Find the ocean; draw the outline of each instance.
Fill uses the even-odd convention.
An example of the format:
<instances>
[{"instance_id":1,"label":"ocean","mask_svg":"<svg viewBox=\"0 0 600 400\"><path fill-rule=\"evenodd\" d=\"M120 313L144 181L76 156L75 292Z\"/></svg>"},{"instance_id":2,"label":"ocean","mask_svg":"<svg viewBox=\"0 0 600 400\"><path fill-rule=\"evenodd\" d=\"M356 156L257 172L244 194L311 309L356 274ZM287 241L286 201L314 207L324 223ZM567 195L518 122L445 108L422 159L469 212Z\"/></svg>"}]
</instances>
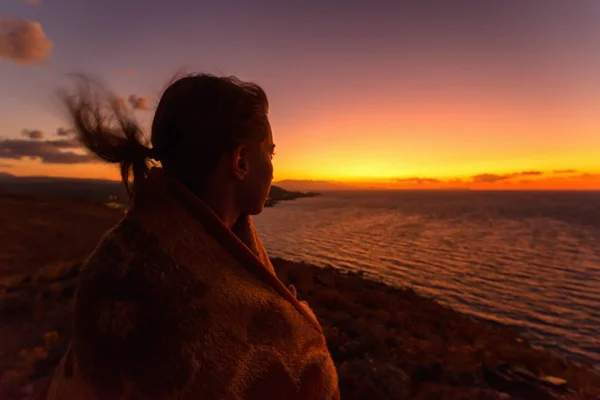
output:
<instances>
[{"instance_id":1,"label":"ocean","mask_svg":"<svg viewBox=\"0 0 600 400\"><path fill-rule=\"evenodd\" d=\"M330 192L316 198L282 202L255 217L255 224L271 256L343 269L363 271L366 275L395 286L408 287L468 315L511 327L536 345L577 360L588 360L600 368L600 192L505 192L447 191L366 191L362 192Z\"/></svg>"}]
</instances>

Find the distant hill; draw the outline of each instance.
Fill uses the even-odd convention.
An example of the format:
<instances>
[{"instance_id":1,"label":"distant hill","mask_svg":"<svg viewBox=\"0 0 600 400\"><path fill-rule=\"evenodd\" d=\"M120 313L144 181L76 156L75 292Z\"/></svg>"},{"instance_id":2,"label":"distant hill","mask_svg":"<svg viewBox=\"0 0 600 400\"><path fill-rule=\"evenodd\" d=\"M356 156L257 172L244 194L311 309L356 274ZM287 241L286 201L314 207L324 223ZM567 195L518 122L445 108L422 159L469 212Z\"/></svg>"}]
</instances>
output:
<instances>
[{"instance_id":1,"label":"distant hill","mask_svg":"<svg viewBox=\"0 0 600 400\"><path fill-rule=\"evenodd\" d=\"M77 198L103 203L110 201L125 204L128 202L128 196L122 183L118 181L87 179L47 177L43 176L17 177L8 173L1 172L0 175L0 192L4 191L8 193L21 195L36 196L68 197ZM302 193L289 191L277 186L272 186L270 194L266 206L272 206L280 201L291 200L303 197L311 197L317 195L317 193Z\"/></svg>"},{"instance_id":2,"label":"distant hill","mask_svg":"<svg viewBox=\"0 0 600 400\"><path fill-rule=\"evenodd\" d=\"M303 192L289 191L282 188L278 186L271 186L269 197L266 203L267 207L275 205L278 201L293 200L299 198L314 197L319 194L315 192Z\"/></svg>"},{"instance_id":3,"label":"distant hill","mask_svg":"<svg viewBox=\"0 0 600 400\"><path fill-rule=\"evenodd\" d=\"M0 171L0 180L3 179L10 179L15 178L15 176L9 173L4 172Z\"/></svg>"},{"instance_id":4,"label":"distant hill","mask_svg":"<svg viewBox=\"0 0 600 400\"><path fill-rule=\"evenodd\" d=\"M0 186L4 188L6 192L14 194L33 196L69 197L90 200L96 202L105 202L112 198L115 202L126 203L128 199L125 189L121 183L116 181L88 179L66 178L59 178L40 176L22 177L18 177L8 174L0 174Z\"/></svg>"}]
</instances>

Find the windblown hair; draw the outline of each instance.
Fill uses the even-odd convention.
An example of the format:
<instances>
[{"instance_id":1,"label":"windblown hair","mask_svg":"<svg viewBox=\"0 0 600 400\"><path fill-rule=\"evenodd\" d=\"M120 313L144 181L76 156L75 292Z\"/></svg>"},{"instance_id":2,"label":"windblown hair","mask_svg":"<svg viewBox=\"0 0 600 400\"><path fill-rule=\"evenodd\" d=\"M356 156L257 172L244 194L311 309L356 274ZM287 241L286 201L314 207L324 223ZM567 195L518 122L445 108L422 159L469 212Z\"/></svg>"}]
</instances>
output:
<instances>
[{"instance_id":1,"label":"windblown hair","mask_svg":"<svg viewBox=\"0 0 600 400\"><path fill-rule=\"evenodd\" d=\"M244 141L255 140L261 141L266 138L268 122L268 101L264 90L256 84L244 82L233 76L219 77L208 74L193 74L174 80L163 93L156 109L152 124L150 141L146 136L121 99L107 90L103 84L88 77L80 76L76 78L75 90L71 92L63 91L61 97L67 108L79 140L86 148L105 162L119 164L122 180L130 196L134 196L139 183L145 179L152 160L159 161L166 172L188 185L197 184L207 177L222 157L232 151Z\"/></svg>"}]
</instances>

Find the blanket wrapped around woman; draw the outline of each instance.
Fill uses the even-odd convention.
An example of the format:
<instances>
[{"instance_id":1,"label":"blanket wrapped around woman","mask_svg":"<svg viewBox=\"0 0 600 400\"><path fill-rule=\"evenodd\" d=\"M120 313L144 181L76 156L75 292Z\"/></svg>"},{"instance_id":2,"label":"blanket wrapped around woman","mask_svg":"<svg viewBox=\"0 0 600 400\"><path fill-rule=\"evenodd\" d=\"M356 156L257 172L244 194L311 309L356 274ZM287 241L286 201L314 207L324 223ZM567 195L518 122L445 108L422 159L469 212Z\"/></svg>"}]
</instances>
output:
<instances>
[{"instance_id":1,"label":"blanket wrapped around woman","mask_svg":"<svg viewBox=\"0 0 600 400\"><path fill-rule=\"evenodd\" d=\"M81 271L75 302L74 336L66 353L56 370L47 392L47 400L154 399L339 399L337 375L318 321L306 303L299 301L276 276L265 250L253 227L250 217L241 217L232 229L228 229L204 202L158 168L152 168L122 221L106 234Z\"/></svg>"}]
</instances>

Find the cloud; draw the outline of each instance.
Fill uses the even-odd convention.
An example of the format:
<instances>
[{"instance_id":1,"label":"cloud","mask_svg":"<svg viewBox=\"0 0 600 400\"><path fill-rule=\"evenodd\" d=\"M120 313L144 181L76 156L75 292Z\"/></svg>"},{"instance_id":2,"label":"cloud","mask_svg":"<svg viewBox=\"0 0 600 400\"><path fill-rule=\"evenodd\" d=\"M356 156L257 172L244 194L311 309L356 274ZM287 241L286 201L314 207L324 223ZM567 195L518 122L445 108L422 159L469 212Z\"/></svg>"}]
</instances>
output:
<instances>
[{"instance_id":1,"label":"cloud","mask_svg":"<svg viewBox=\"0 0 600 400\"><path fill-rule=\"evenodd\" d=\"M39 5L43 2L40 0L24 0L25 2L26 3L30 5Z\"/></svg>"},{"instance_id":2,"label":"cloud","mask_svg":"<svg viewBox=\"0 0 600 400\"><path fill-rule=\"evenodd\" d=\"M56 148L61 149L73 149L80 148L81 146L79 142L74 138L70 138L72 139L68 139L48 140L44 142Z\"/></svg>"},{"instance_id":3,"label":"cloud","mask_svg":"<svg viewBox=\"0 0 600 400\"><path fill-rule=\"evenodd\" d=\"M23 129L21 132L22 135L31 139L37 140L42 139L44 135L42 131L34 129L35 130L27 129Z\"/></svg>"},{"instance_id":4,"label":"cloud","mask_svg":"<svg viewBox=\"0 0 600 400\"><path fill-rule=\"evenodd\" d=\"M73 129L67 129L62 127L58 127L55 133L56 136L64 137L65 136L69 136L74 133Z\"/></svg>"},{"instance_id":5,"label":"cloud","mask_svg":"<svg viewBox=\"0 0 600 400\"><path fill-rule=\"evenodd\" d=\"M0 168L13 168L13 165L12 165L5 163L0 163Z\"/></svg>"},{"instance_id":6,"label":"cloud","mask_svg":"<svg viewBox=\"0 0 600 400\"><path fill-rule=\"evenodd\" d=\"M133 110L146 110L150 109L149 101L147 98L139 96L135 94L131 94L126 100L124 97L115 96L112 100L113 104L119 108L123 111L126 112L128 104Z\"/></svg>"},{"instance_id":7,"label":"cloud","mask_svg":"<svg viewBox=\"0 0 600 400\"><path fill-rule=\"evenodd\" d=\"M135 94L133 94L129 96L128 101L132 108L135 109L145 110L149 109L149 103L147 99L143 97L138 96Z\"/></svg>"},{"instance_id":8,"label":"cloud","mask_svg":"<svg viewBox=\"0 0 600 400\"><path fill-rule=\"evenodd\" d=\"M574 169L567 169L563 170L555 170L554 169L553 174L570 174L577 173L578 171Z\"/></svg>"},{"instance_id":9,"label":"cloud","mask_svg":"<svg viewBox=\"0 0 600 400\"><path fill-rule=\"evenodd\" d=\"M511 174L510 173L511 177L528 176L539 176L543 175L543 172L539 171L522 171L524 172L519 172Z\"/></svg>"},{"instance_id":10,"label":"cloud","mask_svg":"<svg viewBox=\"0 0 600 400\"><path fill-rule=\"evenodd\" d=\"M497 175L499 174L482 174L476 175L472 177L472 183L492 183L500 181L504 181L519 177L534 176L540 176L544 173L540 171L523 171L509 174Z\"/></svg>"},{"instance_id":11,"label":"cloud","mask_svg":"<svg viewBox=\"0 0 600 400\"><path fill-rule=\"evenodd\" d=\"M576 177L583 179L597 180L600 179L600 174L592 173L584 173L579 175Z\"/></svg>"},{"instance_id":12,"label":"cloud","mask_svg":"<svg viewBox=\"0 0 600 400\"><path fill-rule=\"evenodd\" d=\"M120 111L125 111L126 109L126 102L124 98L122 97L114 97L111 102L111 105L113 105L120 109L122 110Z\"/></svg>"},{"instance_id":13,"label":"cloud","mask_svg":"<svg viewBox=\"0 0 600 400\"><path fill-rule=\"evenodd\" d=\"M394 179L394 183L415 184L419 185L426 184L435 184L442 183L442 181L438 179L432 178L428 178L412 177L410 178L398 178Z\"/></svg>"},{"instance_id":14,"label":"cloud","mask_svg":"<svg viewBox=\"0 0 600 400\"><path fill-rule=\"evenodd\" d=\"M79 144L73 139L49 140L43 141L37 140L5 139L0 141L0 158L17 160L27 158L35 158L40 159L43 163L56 164L72 164L93 162L97 159L88 154L80 154L69 151L61 151L64 149L76 149L80 148Z\"/></svg>"},{"instance_id":15,"label":"cloud","mask_svg":"<svg viewBox=\"0 0 600 400\"><path fill-rule=\"evenodd\" d=\"M472 179L474 183L493 183L499 181L505 180L510 178L506 175L486 174L482 174L474 176L473 175Z\"/></svg>"},{"instance_id":16,"label":"cloud","mask_svg":"<svg viewBox=\"0 0 600 400\"><path fill-rule=\"evenodd\" d=\"M48 39L40 23L34 21L24 20L16 20L4 19L0 17L0 59L6 59L21 65L29 65L43 62L48 58L54 46L53 42Z\"/></svg>"}]
</instances>

